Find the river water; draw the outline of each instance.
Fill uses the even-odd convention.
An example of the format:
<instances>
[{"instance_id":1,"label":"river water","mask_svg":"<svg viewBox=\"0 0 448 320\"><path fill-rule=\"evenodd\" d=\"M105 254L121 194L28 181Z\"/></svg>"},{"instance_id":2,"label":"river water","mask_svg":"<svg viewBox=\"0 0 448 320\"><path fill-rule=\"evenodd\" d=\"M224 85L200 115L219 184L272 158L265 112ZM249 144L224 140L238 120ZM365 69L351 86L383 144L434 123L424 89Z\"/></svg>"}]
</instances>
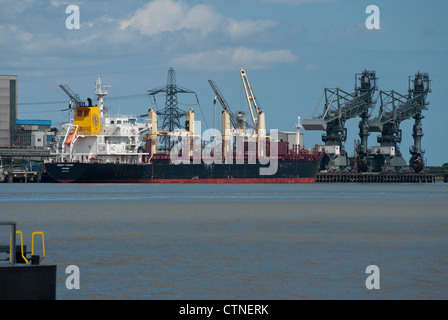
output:
<instances>
[{"instance_id":1,"label":"river water","mask_svg":"<svg viewBox=\"0 0 448 320\"><path fill-rule=\"evenodd\" d=\"M448 184L431 184L302 184L290 185L264 184L225 185L211 184L0 184L0 220L15 220L24 236L24 242L30 247L32 231L44 231L46 256L42 264L57 264L57 300L86 299L268 299L448 299ZM70 265L78 266L80 273L80 288L71 290L66 288L66 268ZM379 269L379 289L367 290L366 284L368 265L376 265ZM9 242L7 236L0 243Z\"/></svg>"}]
</instances>

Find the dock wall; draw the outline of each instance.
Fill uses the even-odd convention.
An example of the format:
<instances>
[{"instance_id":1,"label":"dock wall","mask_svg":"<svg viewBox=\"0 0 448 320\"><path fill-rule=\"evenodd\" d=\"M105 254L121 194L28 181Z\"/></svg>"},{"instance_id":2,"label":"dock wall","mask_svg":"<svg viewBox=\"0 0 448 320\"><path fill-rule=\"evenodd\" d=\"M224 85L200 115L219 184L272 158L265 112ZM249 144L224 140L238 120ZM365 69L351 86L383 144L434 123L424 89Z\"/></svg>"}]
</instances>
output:
<instances>
[{"instance_id":1,"label":"dock wall","mask_svg":"<svg viewBox=\"0 0 448 320\"><path fill-rule=\"evenodd\" d=\"M316 176L316 183L385 183L436 183L436 174L432 174L394 173L327 173L319 172Z\"/></svg>"}]
</instances>

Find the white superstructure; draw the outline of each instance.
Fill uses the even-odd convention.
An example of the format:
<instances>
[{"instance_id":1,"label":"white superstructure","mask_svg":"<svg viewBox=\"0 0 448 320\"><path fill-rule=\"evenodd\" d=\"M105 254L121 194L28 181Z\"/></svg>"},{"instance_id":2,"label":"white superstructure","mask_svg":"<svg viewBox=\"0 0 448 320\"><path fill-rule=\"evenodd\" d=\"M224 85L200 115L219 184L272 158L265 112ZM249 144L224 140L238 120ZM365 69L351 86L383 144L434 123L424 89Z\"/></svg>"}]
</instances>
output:
<instances>
[{"instance_id":1,"label":"white superstructure","mask_svg":"<svg viewBox=\"0 0 448 320\"><path fill-rule=\"evenodd\" d=\"M112 163L141 163L146 161L148 153L144 152L144 144L143 135L152 126L148 123L143 123L138 121L137 117L120 115L113 116L109 115L104 105L104 97L108 95L107 87L102 86L100 77L98 77L95 93L97 97L98 105L93 107L90 102L90 106L76 104L74 115L74 119L65 125L61 137L62 142L59 147L57 161L68 161Z\"/></svg>"}]
</instances>

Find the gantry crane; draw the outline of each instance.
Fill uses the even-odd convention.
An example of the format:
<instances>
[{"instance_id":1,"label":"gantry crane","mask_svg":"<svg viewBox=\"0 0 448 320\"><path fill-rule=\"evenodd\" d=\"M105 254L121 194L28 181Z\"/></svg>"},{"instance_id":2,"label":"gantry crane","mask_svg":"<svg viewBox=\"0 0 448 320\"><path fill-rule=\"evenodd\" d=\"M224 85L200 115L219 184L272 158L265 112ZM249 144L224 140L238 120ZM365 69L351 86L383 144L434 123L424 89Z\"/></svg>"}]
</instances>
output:
<instances>
[{"instance_id":1,"label":"gantry crane","mask_svg":"<svg viewBox=\"0 0 448 320\"><path fill-rule=\"evenodd\" d=\"M347 131L345 124L347 120L360 116L361 120L359 125L361 142L359 146L359 162L356 166L364 172L367 168L367 139L369 132L367 121L375 105L374 94L377 89L377 79L374 71L365 70L360 74L355 74L355 92L349 93L339 88L333 89L325 88L312 115L312 119L304 119L302 125L307 130L317 130L326 132L322 137L322 141L326 143L322 148L326 155L321 166L323 170L338 171L346 171L351 169L349 159L344 147L344 143L347 138ZM321 114L316 114L322 103L323 105L323 110Z\"/></svg>"},{"instance_id":2,"label":"gantry crane","mask_svg":"<svg viewBox=\"0 0 448 320\"><path fill-rule=\"evenodd\" d=\"M372 132L380 132L381 134L377 139L380 146L374 147L369 151L369 155L373 158L373 171L392 171L397 172L406 170L406 162L403 157L399 147L402 139L402 133L400 126L402 121L413 118L415 122L413 129L414 144L410 149L411 156L410 165L414 172L421 172L423 168L423 161L422 156L424 152L421 148L421 137L423 136L421 124L422 114L422 110L426 110L429 103L426 100L427 94L431 92L429 74L418 72L413 80L409 76L409 86L408 95L402 95L395 91L380 91L380 106L378 116L374 119L368 121L369 130ZM413 87L411 87L411 82L413 82Z\"/></svg>"}]
</instances>

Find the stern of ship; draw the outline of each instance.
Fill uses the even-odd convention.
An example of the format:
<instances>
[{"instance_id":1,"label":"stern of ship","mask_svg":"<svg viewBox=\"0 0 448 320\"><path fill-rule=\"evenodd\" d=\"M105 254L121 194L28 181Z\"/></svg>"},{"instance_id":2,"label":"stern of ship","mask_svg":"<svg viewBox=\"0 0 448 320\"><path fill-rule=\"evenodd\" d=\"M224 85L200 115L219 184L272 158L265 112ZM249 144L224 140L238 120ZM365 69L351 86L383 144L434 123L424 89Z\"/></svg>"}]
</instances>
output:
<instances>
[{"instance_id":1,"label":"stern of ship","mask_svg":"<svg viewBox=\"0 0 448 320\"><path fill-rule=\"evenodd\" d=\"M76 182L84 173L86 169L85 164L81 163L67 162L56 162L54 163L45 163L44 166L45 172L53 179L58 182L65 183Z\"/></svg>"}]
</instances>

